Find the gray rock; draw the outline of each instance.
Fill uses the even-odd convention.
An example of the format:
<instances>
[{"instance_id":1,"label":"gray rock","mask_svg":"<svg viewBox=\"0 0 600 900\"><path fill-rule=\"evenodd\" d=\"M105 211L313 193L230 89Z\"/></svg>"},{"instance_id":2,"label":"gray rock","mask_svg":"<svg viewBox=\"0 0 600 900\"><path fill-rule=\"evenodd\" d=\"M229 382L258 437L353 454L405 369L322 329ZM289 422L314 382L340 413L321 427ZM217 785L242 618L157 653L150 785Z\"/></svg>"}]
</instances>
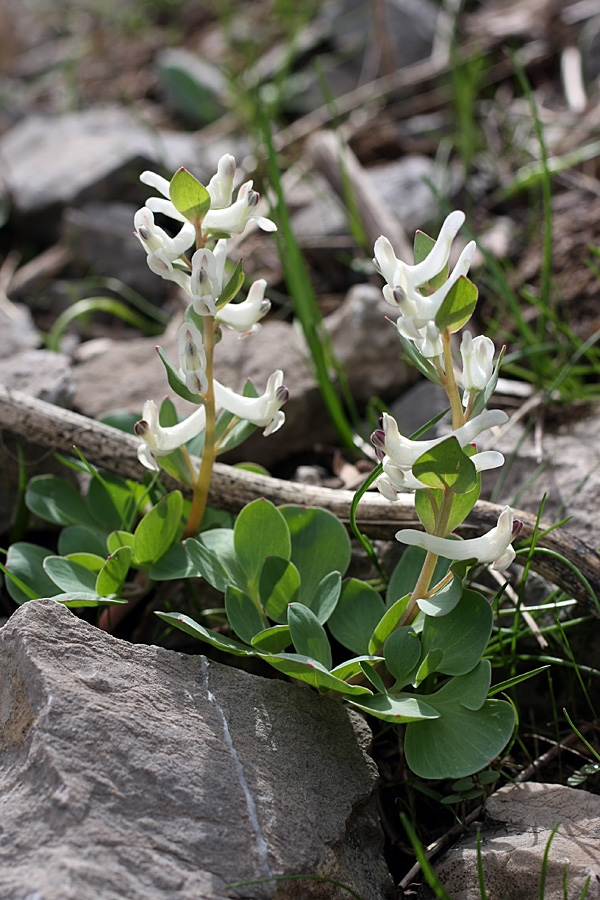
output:
<instances>
[{"instance_id":1,"label":"gray rock","mask_svg":"<svg viewBox=\"0 0 600 900\"><path fill-rule=\"evenodd\" d=\"M26 218L28 229L47 239L55 239L62 208L100 200L143 200L147 189L137 185L137 177L144 168L173 170L182 165L191 169L201 178L213 173L205 171L207 155L192 135L160 133L150 124L142 123L133 113L123 108L107 107L76 112L54 117L28 116L15 125L0 138L0 158L3 164L3 193L11 198L13 210L19 216Z\"/></svg>"},{"instance_id":2,"label":"gray rock","mask_svg":"<svg viewBox=\"0 0 600 900\"><path fill-rule=\"evenodd\" d=\"M51 599L24 604L0 631L0 893L4 900L164 900L222 900L234 896L249 898L346 898L347 892L316 882L280 881L228 891L227 883L281 875L311 874L331 877L349 885L366 900L381 900L390 883L380 852L382 836L372 802L377 770L364 750L365 725L356 732L342 705L285 682L260 678L199 658L119 641L80 619Z\"/></svg>"},{"instance_id":3,"label":"gray rock","mask_svg":"<svg viewBox=\"0 0 600 900\"><path fill-rule=\"evenodd\" d=\"M135 203L88 203L79 209L70 208L65 210L62 225L63 233L76 261L84 265L86 270L96 275L117 279L134 289L146 299L158 302L164 300L167 292L167 283L151 272L146 262L146 254L140 244L133 236L133 221L135 212L139 208Z\"/></svg>"},{"instance_id":4,"label":"gray rock","mask_svg":"<svg viewBox=\"0 0 600 900\"><path fill-rule=\"evenodd\" d=\"M429 157L419 154L406 154L400 159L368 168L368 174L381 197L385 199L386 204L402 224L409 236L418 229L423 229L427 222L439 220L439 202L431 186L448 189L447 183L450 173L446 170L440 171L439 166ZM442 178L444 185L439 183Z\"/></svg>"},{"instance_id":5,"label":"gray rock","mask_svg":"<svg viewBox=\"0 0 600 900\"><path fill-rule=\"evenodd\" d=\"M70 407L74 392L72 373L69 360L65 355L42 349L33 349L20 352L0 361L0 383L10 388L24 392L50 403L68 408Z\"/></svg>"},{"instance_id":6,"label":"gray rock","mask_svg":"<svg viewBox=\"0 0 600 900\"><path fill-rule=\"evenodd\" d=\"M441 387L421 378L394 403L390 407L390 412L398 423L401 432L405 435L410 436L429 421L448 407L448 397ZM433 427L431 432L427 434L427 439L450 431L448 420L445 416L441 423Z\"/></svg>"},{"instance_id":7,"label":"gray rock","mask_svg":"<svg viewBox=\"0 0 600 900\"><path fill-rule=\"evenodd\" d=\"M40 339L29 308L22 304L9 303L5 306L0 306L0 360L11 356L20 351L33 349L39 345Z\"/></svg>"},{"instance_id":8,"label":"gray rock","mask_svg":"<svg viewBox=\"0 0 600 900\"><path fill-rule=\"evenodd\" d=\"M536 446L532 431L527 432L518 424L493 444L504 454L507 460L501 474L503 481L497 502L506 502L537 514L543 495L547 495L543 516L545 521L558 521L569 516L568 530L592 547L600 547L600 522L597 515L600 504L600 416L597 408L579 421L565 423L556 430L545 429L542 435L540 447Z\"/></svg>"},{"instance_id":9,"label":"gray rock","mask_svg":"<svg viewBox=\"0 0 600 900\"><path fill-rule=\"evenodd\" d=\"M393 312L383 299L380 289L370 283L352 286L341 305L325 319L325 326L330 336L335 356L344 369L352 394L357 402L366 403L372 396L379 396L387 400L398 397L416 377L414 368L404 363L402 346L395 328L385 318L387 311Z\"/></svg>"},{"instance_id":10,"label":"gray rock","mask_svg":"<svg viewBox=\"0 0 600 900\"><path fill-rule=\"evenodd\" d=\"M568 897L581 897L586 878L591 878L585 900L598 900L600 896L600 797L564 786L532 783L505 786L491 796L485 804L486 822L481 833L481 849L486 891L490 898L501 897L505 900L538 900L540 893L540 877L545 849L553 828L560 823L550 847L544 896L545 900L564 900L563 875L567 866ZM480 900L481 896L478 884L476 835L471 835L458 843L434 865L435 871L453 900ZM434 896L427 887L418 892L418 900L426 900Z\"/></svg>"}]
</instances>

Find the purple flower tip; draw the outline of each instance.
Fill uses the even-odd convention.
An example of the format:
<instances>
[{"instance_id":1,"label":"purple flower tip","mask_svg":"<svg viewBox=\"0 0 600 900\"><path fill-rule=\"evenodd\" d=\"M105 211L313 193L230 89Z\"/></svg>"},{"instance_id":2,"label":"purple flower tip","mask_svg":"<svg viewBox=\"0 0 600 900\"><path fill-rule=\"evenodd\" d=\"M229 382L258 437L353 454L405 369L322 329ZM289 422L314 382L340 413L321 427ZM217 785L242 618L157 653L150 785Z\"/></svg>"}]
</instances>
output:
<instances>
[{"instance_id":1,"label":"purple flower tip","mask_svg":"<svg viewBox=\"0 0 600 900\"><path fill-rule=\"evenodd\" d=\"M521 532L524 526L523 521L516 519L513 521L512 532L513 539L517 537Z\"/></svg>"}]
</instances>

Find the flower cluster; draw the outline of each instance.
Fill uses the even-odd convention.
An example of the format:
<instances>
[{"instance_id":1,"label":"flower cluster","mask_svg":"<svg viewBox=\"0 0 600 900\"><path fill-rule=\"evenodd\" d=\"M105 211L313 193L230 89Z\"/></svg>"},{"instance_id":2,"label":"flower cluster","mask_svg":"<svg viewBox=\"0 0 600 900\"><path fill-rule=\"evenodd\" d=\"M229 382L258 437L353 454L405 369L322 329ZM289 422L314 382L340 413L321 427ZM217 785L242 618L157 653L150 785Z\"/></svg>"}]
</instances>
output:
<instances>
[{"instance_id":1,"label":"flower cluster","mask_svg":"<svg viewBox=\"0 0 600 900\"><path fill-rule=\"evenodd\" d=\"M453 500L450 479L446 489L433 494L432 485L444 485L444 458L434 454L450 437L455 438L468 461L463 463L471 472L470 492L477 488L477 473L501 466L505 460L498 451L477 452L474 441L491 428L504 424L508 418L503 411L484 409L495 384L494 343L486 336L472 337L470 331L463 330L460 348L462 371L458 374L463 390L459 399L451 350L451 334L463 327L471 313L470 298L477 292L466 276L477 245L472 241L466 244L450 274L448 267L452 244L465 218L464 213L455 210L445 219L436 242L424 236L420 259L410 266L397 258L389 241L383 236L376 241L374 265L385 280L383 297L400 312L396 327L401 337L413 345L415 357L425 372L432 373L448 394L453 416L453 432L431 440L412 440L402 435L395 419L386 413L382 418L382 427L374 432L371 438L383 470L375 485L389 501L397 501L399 492L428 492L432 509L426 533L404 528L395 536L400 541L455 560L475 559L501 569L507 567L515 557L512 542L522 527L508 507L503 510L495 527L479 538L458 542L448 537L443 527ZM429 453L433 461L429 468L420 466L418 478L412 468ZM453 456L453 464L460 467L462 458Z\"/></svg>"},{"instance_id":2,"label":"flower cluster","mask_svg":"<svg viewBox=\"0 0 600 900\"><path fill-rule=\"evenodd\" d=\"M177 335L178 371L162 358L170 374L169 383L179 394L201 405L187 419L170 427L160 426L158 408L151 399L145 404L142 418L135 426L136 433L143 441L138 450L139 459L147 468L158 469L157 458L171 454L205 429L207 420L207 405L216 407L264 429L265 436L276 432L286 420L281 408L288 398L281 369L272 374L261 397L247 397L236 393L212 377L212 353L217 330L223 325L244 337L256 334L261 329L260 320L270 311L271 303L265 296L266 281L259 279L250 286L245 301L232 302L243 282L240 264L228 281L226 269L228 236L242 233L250 221L255 221L263 230L272 231L277 227L272 221L256 213L259 197L249 181L241 185L234 200L235 159L227 153L219 161L216 172L205 188L185 170L179 170L171 182L156 173L144 171L140 180L155 189L160 196L150 197L134 216L135 234L147 253L147 264L155 274L178 285L190 299L186 315ZM179 229L173 238L155 222L155 214L160 214L176 222ZM183 198L194 197L189 206L177 201L172 186L179 175L185 180ZM196 248L189 259L186 254L195 244Z\"/></svg>"}]
</instances>

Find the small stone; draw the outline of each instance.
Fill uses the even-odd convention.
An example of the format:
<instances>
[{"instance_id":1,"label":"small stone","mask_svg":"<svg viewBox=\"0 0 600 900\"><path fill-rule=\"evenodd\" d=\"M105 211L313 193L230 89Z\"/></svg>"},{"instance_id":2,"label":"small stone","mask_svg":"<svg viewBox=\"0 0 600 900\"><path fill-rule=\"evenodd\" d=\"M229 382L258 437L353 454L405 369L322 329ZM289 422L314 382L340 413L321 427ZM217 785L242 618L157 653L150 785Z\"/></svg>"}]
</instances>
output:
<instances>
[{"instance_id":1,"label":"small stone","mask_svg":"<svg viewBox=\"0 0 600 900\"><path fill-rule=\"evenodd\" d=\"M71 366L67 356L42 349L35 349L21 352L0 361L0 382L7 387L24 392L47 402L70 409L74 391Z\"/></svg>"},{"instance_id":2,"label":"small stone","mask_svg":"<svg viewBox=\"0 0 600 900\"><path fill-rule=\"evenodd\" d=\"M39 346L40 340L31 312L27 306L10 302L5 306L0 306L0 359L4 359L13 355L18 352L35 348Z\"/></svg>"},{"instance_id":3,"label":"small stone","mask_svg":"<svg viewBox=\"0 0 600 900\"><path fill-rule=\"evenodd\" d=\"M563 880L566 865L569 897L581 897L586 878L591 878L585 900L598 900L600 896L600 861L597 853L600 840L600 796L560 785L525 783L505 786L493 794L485 803L486 821L481 831L481 851L486 893L488 897L500 897L504 900L538 900L544 853L553 828L560 823L550 847L544 896L545 900L563 900L565 894ZM438 861L433 862L436 874L453 900L481 900L477 866L477 837L473 834L460 841ZM417 894L419 900L428 900L434 896L428 887L422 887Z\"/></svg>"},{"instance_id":4,"label":"small stone","mask_svg":"<svg viewBox=\"0 0 600 900\"><path fill-rule=\"evenodd\" d=\"M415 370L404 362L401 342L393 325L385 319L386 313L390 308L383 299L381 290L375 286L367 283L353 286L338 309L325 318L324 324L330 336L335 357L345 372L352 395L359 404L368 402L371 397L376 396L388 400L401 394L415 379Z\"/></svg>"}]
</instances>

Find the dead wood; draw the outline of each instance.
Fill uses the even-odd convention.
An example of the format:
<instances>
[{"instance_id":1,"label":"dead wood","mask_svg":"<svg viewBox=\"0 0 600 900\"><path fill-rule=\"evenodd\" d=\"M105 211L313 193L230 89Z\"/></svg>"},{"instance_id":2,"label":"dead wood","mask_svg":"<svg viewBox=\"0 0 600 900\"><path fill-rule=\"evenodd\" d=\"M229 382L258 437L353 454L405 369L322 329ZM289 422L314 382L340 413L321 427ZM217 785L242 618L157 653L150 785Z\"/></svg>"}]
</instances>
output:
<instances>
[{"instance_id":1,"label":"dead wood","mask_svg":"<svg viewBox=\"0 0 600 900\"><path fill-rule=\"evenodd\" d=\"M0 385L0 427L33 444L69 454L75 445L89 462L98 467L130 479L139 480L144 471L137 457L138 439L94 420ZM253 473L217 463L214 471L208 500L214 507L236 512L253 499L264 497L276 504L300 504L328 509L348 526L353 492L299 484ZM595 613L597 608L589 592L570 566L576 567L585 578L596 597L600 592L600 554L566 530L560 528L538 540L537 546L559 553L567 562L539 553L533 555L532 568ZM411 494L402 496L397 503L390 503L378 494L369 493L361 499L357 512L358 526L372 538L392 539L399 527L419 526ZM498 504L479 501L466 523L457 530L463 537L476 536L494 526L501 510ZM515 516L525 522L521 537L526 541L532 538L536 523L535 516L515 509ZM189 494L191 490L163 472L162 480L169 489L178 488ZM543 532L550 526L542 523L539 530ZM517 557L523 563L525 557Z\"/></svg>"}]
</instances>

